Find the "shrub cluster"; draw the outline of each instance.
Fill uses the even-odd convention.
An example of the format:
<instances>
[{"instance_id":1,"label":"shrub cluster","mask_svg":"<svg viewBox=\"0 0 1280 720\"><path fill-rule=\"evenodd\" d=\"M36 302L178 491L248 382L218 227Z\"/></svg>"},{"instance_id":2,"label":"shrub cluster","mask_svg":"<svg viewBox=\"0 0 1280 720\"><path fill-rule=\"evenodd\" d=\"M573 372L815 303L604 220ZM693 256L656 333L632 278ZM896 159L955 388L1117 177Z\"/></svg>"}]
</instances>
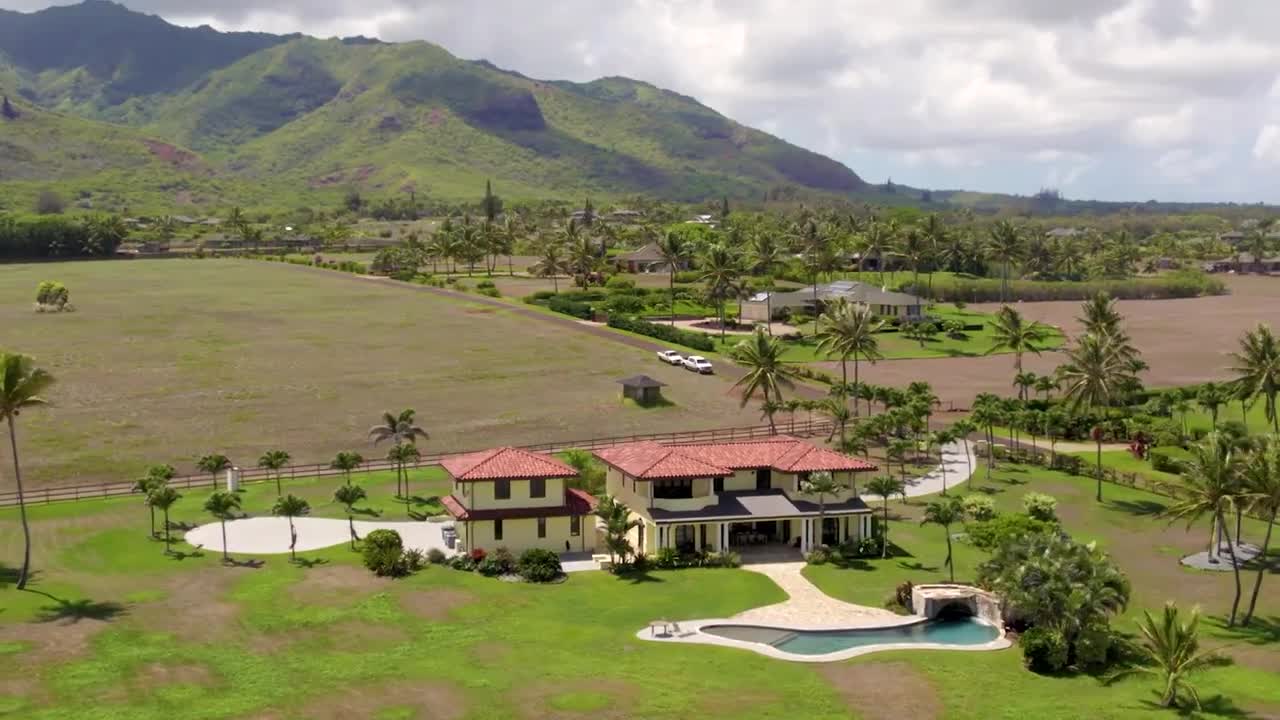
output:
<instances>
[{"instance_id":1,"label":"shrub cluster","mask_svg":"<svg viewBox=\"0 0 1280 720\"><path fill-rule=\"evenodd\" d=\"M4 222L0 222L0 258L45 258L102 257L114 254L122 237L92 231L93 222L82 222L66 218L46 216L40 217L5 216Z\"/></svg>"},{"instance_id":2,"label":"shrub cluster","mask_svg":"<svg viewBox=\"0 0 1280 720\"><path fill-rule=\"evenodd\" d=\"M542 549L533 548L525 551L521 554L517 562L517 572L527 582L543 583L555 581L563 575L563 571L558 555L553 551Z\"/></svg>"},{"instance_id":3,"label":"shrub cluster","mask_svg":"<svg viewBox=\"0 0 1280 720\"><path fill-rule=\"evenodd\" d=\"M551 550L539 549L531 549L524 551L517 559L507 547L498 547L490 553L480 548L474 549L467 554L455 556L448 561L449 566L456 570L468 572L477 572L488 577L501 577L508 578L517 576L527 582L543 583L556 581L564 575L558 555Z\"/></svg>"},{"instance_id":4,"label":"shrub cluster","mask_svg":"<svg viewBox=\"0 0 1280 720\"><path fill-rule=\"evenodd\" d=\"M681 345L703 351L714 351L714 344L710 336L702 333L683 330L666 325L662 325L624 316L612 315L607 322L610 327L655 338L663 341Z\"/></svg>"},{"instance_id":5,"label":"shrub cluster","mask_svg":"<svg viewBox=\"0 0 1280 720\"><path fill-rule=\"evenodd\" d=\"M74 307L69 302L69 291L61 282L43 281L38 284L36 299L36 312L62 312L73 311Z\"/></svg>"},{"instance_id":6,"label":"shrub cluster","mask_svg":"<svg viewBox=\"0 0 1280 720\"><path fill-rule=\"evenodd\" d=\"M667 547L660 550L653 560L652 565L659 569L708 568L736 568L741 566L741 558L739 554L731 550L720 552L708 551L683 553L676 549ZM637 556L637 569L642 569L648 563L639 559L644 556Z\"/></svg>"},{"instance_id":7,"label":"shrub cluster","mask_svg":"<svg viewBox=\"0 0 1280 720\"><path fill-rule=\"evenodd\" d=\"M362 548L362 558L365 566L379 576L386 577L402 577L410 572L409 564L405 557L402 538L397 531L386 529L379 529L371 532L364 538Z\"/></svg>"},{"instance_id":8,"label":"shrub cluster","mask_svg":"<svg viewBox=\"0 0 1280 720\"><path fill-rule=\"evenodd\" d=\"M1057 501L1053 496L1036 492L1029 492L1023 498L1023 505L1026 512L1029 517L1040 522L1053 523L1057 521L1056 513Z\"/></svg>"}]
</instances>

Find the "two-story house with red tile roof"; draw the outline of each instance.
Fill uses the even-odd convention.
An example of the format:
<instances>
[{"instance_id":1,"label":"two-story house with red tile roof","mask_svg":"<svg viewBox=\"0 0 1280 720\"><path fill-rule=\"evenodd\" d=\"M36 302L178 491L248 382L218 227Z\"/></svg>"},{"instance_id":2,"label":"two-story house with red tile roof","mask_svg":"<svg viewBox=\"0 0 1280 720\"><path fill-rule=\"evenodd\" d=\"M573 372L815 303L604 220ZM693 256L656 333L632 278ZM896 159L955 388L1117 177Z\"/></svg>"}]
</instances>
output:
<instances>
[{"instance_id":1,"label":"two-story house with red tile roof","mask_svg":"<svg viewBox=\"0 0 1280 720\"><path fill-rule=\"evenodd\" d=\"M650 555L667 546L688 551L735 549L761 545L787 545L806 551L819 544L832 545L870 535L872 520L871 509L857 495L855 476L876 470L875 465L784 435L741 442L679 444L631 443L597 451L596 456L607 465L607 493L628 507L641 524L632 539L638 550ZM823 498L825 521L819 528L819 497L806 491L806 482L812 472L829 471L846 489Z\"/></svg>"},{"instance_id":2,"label":"two-story house with red tile roof","mask_svg":"<svg viewBox=\"0 0 1280 720\"><path fill-rule=\"evenodd\" d=\"M532 547L564 552L594 551L596 539L594 509L597 499L584 491L569 487L569 481L579 476L573 467L553 457L510 447L502 447L479 452L448 457L440 462L452 480L452 493L441 500L446 510L455 520L459 551L505 547L516 553Z\"/></svg>"}]
</instances>

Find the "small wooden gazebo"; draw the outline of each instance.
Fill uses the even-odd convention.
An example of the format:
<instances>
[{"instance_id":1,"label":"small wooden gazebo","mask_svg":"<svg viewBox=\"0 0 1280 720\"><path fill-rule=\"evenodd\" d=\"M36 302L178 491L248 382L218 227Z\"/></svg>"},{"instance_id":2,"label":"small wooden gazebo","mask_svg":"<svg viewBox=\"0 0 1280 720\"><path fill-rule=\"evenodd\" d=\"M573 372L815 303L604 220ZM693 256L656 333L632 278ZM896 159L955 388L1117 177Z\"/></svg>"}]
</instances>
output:
<instances>
[{"instance_id":1,"label":"small wooden gazebo","mask_svg":"<svg viewBox=\"0 0 1280 720\"><path fill-rule=\"evenodd\" d=\"M623 397L631 399L641 405L651 405L661 401L661 388L667 385L646 375L638 375L617 381L623 385Z\"/></svg>"}]
</instances>

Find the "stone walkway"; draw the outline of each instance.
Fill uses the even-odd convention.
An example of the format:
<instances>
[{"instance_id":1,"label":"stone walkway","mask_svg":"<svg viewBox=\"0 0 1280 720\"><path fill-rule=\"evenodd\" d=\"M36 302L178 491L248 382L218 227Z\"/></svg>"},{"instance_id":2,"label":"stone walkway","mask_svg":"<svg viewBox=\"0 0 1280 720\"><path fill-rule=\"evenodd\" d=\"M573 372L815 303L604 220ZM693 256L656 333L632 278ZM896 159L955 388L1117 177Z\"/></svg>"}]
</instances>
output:
<instances>
[{"instance_id":1,"label":"stone walkway","mask_svg":"<svg viewBox=\"0 0 1280 720\"><path fill-rule=\"evenodd\" d=\"M733 616L732 620L756 624L811 628L836 628L867 627L900 624L904 618L886 609L863 606L844 602L826 595L800 573L806 565L803 561L744 565L743 569L765 575L782 589L789 597L784 602L752 609Z\"/></svg>"},{"instance_id":2,"label":"stone walkway","mask_svg":"<svg viewBox=\"0 0 1280 720\"><path fill-rule=\"evenodd\" d=\"M927 474L906 480L906 493L907 497L916 497L940 493L944 486L950 489L968 480L973 473L977 460L973 452L971 442L969 453L965 453L965 442L961 441L944 447L942 451L942 464ZM944 465L946 469L945 478L942 469Z\"/></svg>"}]
</instances>

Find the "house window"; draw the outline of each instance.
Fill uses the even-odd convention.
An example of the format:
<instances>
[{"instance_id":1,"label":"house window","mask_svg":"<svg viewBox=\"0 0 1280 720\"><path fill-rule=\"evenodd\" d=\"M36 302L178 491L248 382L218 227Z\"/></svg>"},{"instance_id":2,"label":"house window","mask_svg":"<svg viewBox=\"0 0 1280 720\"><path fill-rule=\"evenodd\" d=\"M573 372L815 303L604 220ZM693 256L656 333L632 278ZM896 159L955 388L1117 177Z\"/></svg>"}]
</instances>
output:
<instances>
[{"instance_id":1,"label":"house window","mask_svg":"<svg viewBox=\"0 0 1280 720\"><path fill-rule=\"evenodd\" d=\"M504 479L500 480L495 480L494 493L495 498L501 500L510 499L511 495L510 481Z\"/></svg>"},{"instance_id":2,"label":"house window","mask_svg":"<svg viewBox=\"0 0 1280 720\"><path fill-rule=\"evenodd\" d=\"M713 491L718 494L724 492L724 477L716 477L713 481Z\"/></svg>"},{"instance_id":3,"label":"house window","mask_svg":"<svg viewBox=\"0 0 1280 720\"><path fill-rule=\"evenodd\" d=\"M537 517L537 538L546 538L546 517Z\"/></svg>"},{"instance_id":4,"label":"house window","mask_svg":"<svg viewBox=\"0 0 1280 720\"><path fill-rule=\"evenodd\" d=\"M685 499L693 497L692 484L692 480L685 479L683 480L670 480L658 481L654 483L654 488L653 497L661 499Z\"/></svg>"},{"instance_id":5,"label":"house window","mask_svg":"<svg viewBox=\"0 0 1280 720\"><path fill-rule=\"evenodd\" d=\"M500 542L503 538L503 520L499 518L493 521L493 529L494 539Z\"/></svg>"},{"instance_id":6,"label":"house window","mask_svg":"<svg viewBox=\"0 0 1280 720\"><path fill-rule=\"evenodd\" d=\"M544 498L546 495L546 483L545 479L539 478L535 478L530 481L530 498Z\"/></svg>"},{"instance_id":7,"label":"house window","mask_svg":"<svg viewBox=\"0 0 1280 720\"><path fill-rule=\"evenodd\" d=\"M573 515L570 518L570 532L571 536L579 536L581 533L581 516Z\"/></svg>"}]
</instances>

